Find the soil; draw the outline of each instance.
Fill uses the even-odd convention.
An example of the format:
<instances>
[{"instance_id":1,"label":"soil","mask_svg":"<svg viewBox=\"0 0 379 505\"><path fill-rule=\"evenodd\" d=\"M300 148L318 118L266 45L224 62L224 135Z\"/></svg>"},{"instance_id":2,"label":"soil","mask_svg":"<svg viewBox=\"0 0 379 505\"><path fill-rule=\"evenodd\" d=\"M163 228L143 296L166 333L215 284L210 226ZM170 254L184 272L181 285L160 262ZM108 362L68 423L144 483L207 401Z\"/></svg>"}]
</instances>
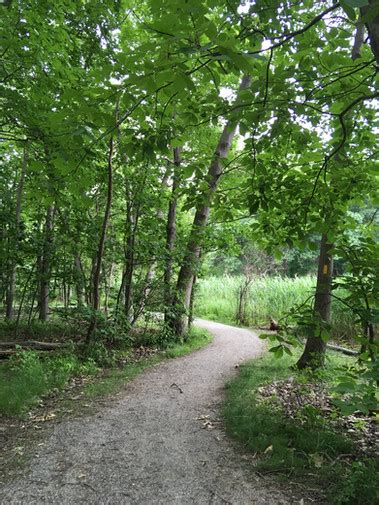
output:
<instances>
[{"instance_id":1,"label":"soil","mask_svg":"<svg viewBox=\"0 0 379 505\"><path fill-rule=\"evenodd\" d=\"M261 478L254 473L248 457L241 457L241 450L224 435L220 418L220 410L225 382L236 373L240 362L259 355L264 346L256 334L248 330L200 320L196 323L214 333L214 341L207 347L186 356L161 363L148 370L126 386L122 394L114 401L93 413L74 419L64 419L49 431L46 438L34 448L34 453L16 478L0 487L0 504L166 504L210 504L267 504L279 505L309 502L294 496L291 490L282 490L269 479Z\"/></svg>"}]
</instances>

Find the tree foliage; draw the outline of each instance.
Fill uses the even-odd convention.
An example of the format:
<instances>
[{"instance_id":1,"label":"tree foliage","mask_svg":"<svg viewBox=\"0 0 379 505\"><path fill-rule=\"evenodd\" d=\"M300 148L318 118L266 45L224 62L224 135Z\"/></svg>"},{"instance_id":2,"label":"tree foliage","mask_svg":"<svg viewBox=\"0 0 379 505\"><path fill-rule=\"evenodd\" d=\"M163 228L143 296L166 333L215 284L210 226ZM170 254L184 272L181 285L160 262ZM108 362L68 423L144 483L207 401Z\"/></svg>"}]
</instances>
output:
<instances>
[{"instance_id":1,"label":"tree foliage","mask_svg":"<svg viewBox=\"0 0 379 505\"><path fill-rule=\"evenodd\" d=\"M376 88L378 6L376 1L311 2L269 1L162 0L86 1L61 0L54 2L16 0L1 8L1 173L0 177L1 297L7 318L46 319L56 307L92 307L90 335L96 332L96 318L102 310L111 322L129 328L148 313L165 312L170 338L182 338L184 326L177 321L190 315L194 286L202 258L216 248L238 250L237 234L279 258L287 250L315 254L321 236L327 237L331 252L344 266L344 275L333 282L345 288L344 304L352 306L362 326L362 349L374 361L377 300L375 229L378 181L374 121L378 95ZM167 215L175 200L175 235L168 244ZM362 225L353 209L373 208L372 217ZM319 311L317 328L328 328ZM368 43L361 37L366 24ZM180 151L180 162L173 154Z\"/></svg>"}]
</instances>

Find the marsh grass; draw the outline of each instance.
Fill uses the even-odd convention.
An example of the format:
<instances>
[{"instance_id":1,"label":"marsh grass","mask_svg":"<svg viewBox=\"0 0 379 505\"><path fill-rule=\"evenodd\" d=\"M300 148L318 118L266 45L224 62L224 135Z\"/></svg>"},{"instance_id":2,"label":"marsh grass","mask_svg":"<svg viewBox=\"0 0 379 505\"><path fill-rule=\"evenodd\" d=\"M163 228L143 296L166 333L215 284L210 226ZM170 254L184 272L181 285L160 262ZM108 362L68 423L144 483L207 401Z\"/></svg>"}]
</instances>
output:
<instances>
[{"instance_id":1,"label":"marsh grass","mask_svg":"<svg viewBox=\"0 0 379 505\"><path fill-rule=\"evenodd\" d=\"M277 320L285 316L292 307L302 304L306 299L311 299L314 293L316 279L312 276L306 276L291 278L278 276L268 277L257 278L252 284L249 291L246 313L248 326L267 326L270 316ZM243 277L226 275L222 277L210 277L199 280L195 301L195 312L196 316L228 324L236 324L236 319L238 291L243 281ZM345 338L349 340L356 334L354 320L354 315L339 302L333 300L332 334L333 338Z\"/></svg>"}]
</instances>

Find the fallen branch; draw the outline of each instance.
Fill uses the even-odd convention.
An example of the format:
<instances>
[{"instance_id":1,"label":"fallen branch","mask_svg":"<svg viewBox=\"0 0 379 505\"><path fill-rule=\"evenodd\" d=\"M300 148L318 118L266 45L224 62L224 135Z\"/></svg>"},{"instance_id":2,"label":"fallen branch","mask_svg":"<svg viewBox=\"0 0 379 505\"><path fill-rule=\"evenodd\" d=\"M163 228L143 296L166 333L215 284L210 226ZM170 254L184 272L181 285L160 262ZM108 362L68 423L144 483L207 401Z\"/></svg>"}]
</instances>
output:
<instances>
[{"instance_id":1,"label":"fallen branch","mask_svg":"<svg viewBox=\"0 0 379 505\"><path fill-rule=\"evenodd\" d=\"M354 350L339 346L332 344L327 344L327 348L331 350L337 351L347 355L354 356L360 355L359 354L359 352Z\"/></svg>"},{"instance_id":2,"label":"fallen branch","mask_svg":"<svg viewBox=\"0 0 379 505\"><path fill-rule=\"evenodd\" d=\"M0 359L7 359L14 355L19 351L15 350L0 350Z\"/></svg>"},{"instance_id":3,"label":"fallen branch","mask_svg":"<svg viewBox=\"0 0 379 505\"><path fill-rule=\"evenodd\" d=\"M4 348L7 349L17 349L18 346L24 349L33 349L37 350L46 351L61 349L66 347L70 344L66 343L57 343L34 341L20 341L4 342L0 342L0 351L1 353L5 352Z\"/></svg>"},{"instance_id":4,"label":"fallen branch","mask_svg":"<svg viewBox=\"0 0 379 505\"><path fill-rule=\"evenodd\" d=\"M170 387L176 387L179 391L180 393L184 393L184 392L180 386L179 387L176 383L172 383Z\"/></svg>"}]
</instances>

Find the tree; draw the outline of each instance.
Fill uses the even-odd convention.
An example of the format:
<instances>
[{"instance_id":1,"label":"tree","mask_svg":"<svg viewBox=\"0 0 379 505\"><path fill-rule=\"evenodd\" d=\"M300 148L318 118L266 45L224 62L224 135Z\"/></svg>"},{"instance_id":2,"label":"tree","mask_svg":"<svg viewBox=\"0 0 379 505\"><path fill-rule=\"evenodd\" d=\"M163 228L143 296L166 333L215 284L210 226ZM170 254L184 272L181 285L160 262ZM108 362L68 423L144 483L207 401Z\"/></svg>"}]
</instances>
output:
<instances>
[{"instance_id":1,"label":"tree","mask_svg":"<svg viewBox=\"0 0 379 505\"><path fill-rule=\"evenodd\" d=\"M316 332L308 337L306 343L303 353L297 364L300 369L308 366L312 366L316 368L323 364L326 347L326 341L324 327L330 325L331 315L331 302L332 290L333 268L333 258L331 252L333 246L328 241L327 234L323 234L321 239L319 261L314 306L315 317L318 321Z\"/></svg>"},{"instance_id":2,"label":"tree","mask_svg":"<svg viewBox=\"0 0 379 505\"><path fill-rule=\"evenodd\" d=\"M203 237L205 228L208 222L211 204L222 173L222 161L227 157L237 130L238 123L228 121L222 133L219 141L214 153L213 159L209 167L207 177L207 186L203 194L200 195L200 203L197 207L189 239L181 268L179 272L174 301L176 313L171 324L173 330L176 335L181 338L185 335L188 327L188 312L190 305L194 279L198 268L198 262L200 257ZM235 106L238 110L238 104L240 100L240 93L249 88L251 81L251 77L246 75L242 78L236 100Z\"/></svg>"},{"instance_id":3,"label":"tree","mask_svg":"<svg viewBox=\"0 0 379 505\"><path fill-rule=\"evenodd\" d=\"M93 313L87 335L87 343L91 342L94 332L96 328L97 316L96 312L100 309L100 297L99 293L100 279L106 236L110 216L113 192L113 165L114 143L112 135L109 141L108 163L107 170L108 174L106 203L99 242L97 252L93 277L92 282L93 282L92 305Z\"/></svg>"}]
</instances>

